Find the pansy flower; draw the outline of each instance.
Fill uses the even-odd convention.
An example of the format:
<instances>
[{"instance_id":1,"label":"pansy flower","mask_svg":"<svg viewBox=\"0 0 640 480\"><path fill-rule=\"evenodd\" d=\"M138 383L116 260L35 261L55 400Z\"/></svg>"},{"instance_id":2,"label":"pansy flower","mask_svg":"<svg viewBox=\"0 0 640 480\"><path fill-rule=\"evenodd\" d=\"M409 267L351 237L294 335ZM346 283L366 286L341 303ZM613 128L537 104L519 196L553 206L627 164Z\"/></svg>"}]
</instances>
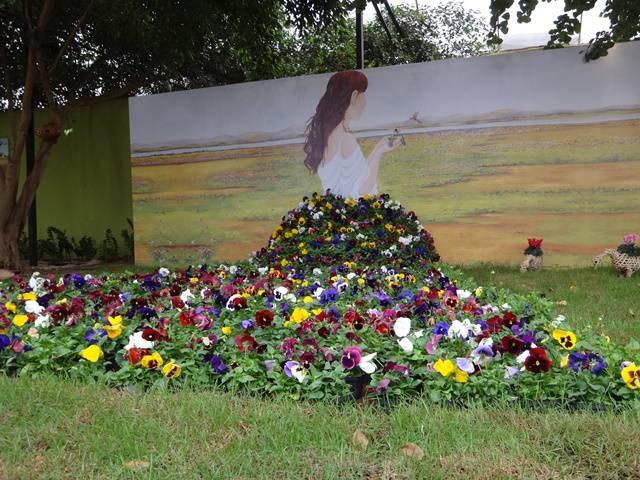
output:
<instances>
[{"instance_id":1,"label":"pansy flower","mask_svg":"<svg viewBox=\"0 0 640 480\"><path fill-rule=\"evenodd\" d=\"M301 367L299 363L295 361L287 361L284 368L285 374L290 378L295 378L298 382L303 383L307 373L305 369Z\"/></svg>"},{"instance_id":2,"label":"pansy flower","mask_svg":"<svg viewBox=\"0 0 640 480\"><path fill-rule=\"evenodd\" d=\"M256 312L255 316L256 324L261 328L265 328L270 327L272 323L274 318L273 311L266 309Z\"/></svg>"},{"instance_id":3,"label":"pansy flower","mask_svg":"<svg viewBox=\"0 0 640 480\"><path fill-rule=\"evenodd\" d=\"M344 348L342 356L341 361L343 367L348 370L352 370L356 366L359 364L362 358L361 353L361 348L354 346Z\"/></svg>"},{"instance_id":4,"label":"pansy flower","mask_svg":"<svg viewBox=\"0 0 640 480\"><path fill-rule=\"evenodd\" d=\"M552 333L553 338L557 340L560 345L567 350L571 350L575 347L577 339L575 333L569 331L565 331L560 329L555 329Z\"/></svg>"},{"instance_id":5,"label":"pansy flower","mask_svg":"<svg viewBox=\"0 0 640 480\"><path fill-rule=\"evenodd\" d=\"M104 356L104 354L100 347L96 344L92 344L79 352L80 356L85 359L92 363L96 363L98 360Z\"/></svg>"},{"instance_id":6,"label":"pansy flower","mask_svg":"<svg viewBox=\"0 0 640 480\"><path fill-rule=\"evenodd\" d=\"M550 359L547 357L546 352L543 348L536 347L529 350L529 355L524 362L525 368L529 371L535 373L547 372L551 367L552 363Z\"/></svg>"},{"instance_id":7,"label":"pansy flower","mask_svg":"<svg viewBox=\"0 0 640 480\"><path fill-rule=\"evenodd\" d=\"M143 356L140 362L143 367L149 369L153 369L158 368L163 365L163 360L161 356L158 352L154 352L150 355Z\"/></svg>"},{"instance_id":8,"label":"pansy flower","mask_svg":"<svg viewBox=\"0 0 640 480\"><path fill-rule=\"evenodd\" d=\"M621 372L621 376L623 380L626 384L628 388L633 389L638 389L640 386L640 368L634 363L629 363L622 368Z\"/></svg>"},{"instance_id":9,"label":"pansy flower","mask_svg":"<svg viewBox=\"0 0 640 480\"><path fill-rule=\"evenodd\" d=\"M393 328L395 334L398 339L397 341L400 347L407 353L411 353L414 347L413 343L408 337L410 333L411 329L411 319L404 317L398 317L395 322Z\"/></svg>"},{"instance_id":10,"label":"pansy flower","mask_svg":"<svg viewBox=\"0 0 640 480\"><path fill-rule=\"evenodd\" d=\"M607 368L607 364L601 356L592 352L587 353L573 352L567 356L567 364L573 371L577 373L582 370L586 370L593 374L598 374Z\"/></svg>"},{"instance_id":11,"label":"pansy flower","mask_svg":"<svg viewBox=\"0 0 640 480\"><path fill-rule=\"evenodd\" d=\"M168 363L162 368L162 372L165 377L172 379L172 378L176 378L180 376L182 370L181 367L177 364L172 361Z\"/></svg>"}]
</instances>

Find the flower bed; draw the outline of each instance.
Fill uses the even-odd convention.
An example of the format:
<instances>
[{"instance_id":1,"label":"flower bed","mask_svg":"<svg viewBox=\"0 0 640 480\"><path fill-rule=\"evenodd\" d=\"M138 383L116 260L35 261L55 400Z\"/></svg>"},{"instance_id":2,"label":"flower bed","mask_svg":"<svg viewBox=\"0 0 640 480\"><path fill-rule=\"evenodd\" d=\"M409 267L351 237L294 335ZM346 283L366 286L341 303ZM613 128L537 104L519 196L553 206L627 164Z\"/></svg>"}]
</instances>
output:
<instances>
[{"instance_id":1,"label":"flower bed","mask_svg":"<svg viewBox=\"0 0 640 480\"><path fill-rule=\"evenodd\" d=\"M289 267L307 273L320 266L335 266L346 260L371 267L408 268L422 268L439 260L432 237L413 212L406 212L398 202L390 199L388 195L368 196L355 200L329 194L322 196L315 194L309 198L305 197L298 207L287 214L271 236L267 246L255 254L252 260L255 265L266 267Z\"/></svg>"},{"instance_id":2,"label":"flower bed","mask_svg":"<svg viewBox=\"0 0 640 480\"><path fill-rule=\"evenodd\" d=\"M445 267L405 270L363 268L345 261L332 268L321 268L305 274L286 267L259 270L249 264L237 267L193 268L171 272L164 268L148 274L68 275L60 279L39 277L0 284L0 371L13 375L35 375L50 371L74 378L94 378L112 385L203 385L264 395L311 399L345 397L359 384L364 395L398 398L420 394L435 402L476 402L491 404L497 401L528 400L570 403L583 402L608 405L637 404L640 375L636 350L611 343L607 337L588 331L574 333L564 319L554 315L549 301L534 295L524 296L492 288L482 288Z\"/></svg>"}]
</instances>

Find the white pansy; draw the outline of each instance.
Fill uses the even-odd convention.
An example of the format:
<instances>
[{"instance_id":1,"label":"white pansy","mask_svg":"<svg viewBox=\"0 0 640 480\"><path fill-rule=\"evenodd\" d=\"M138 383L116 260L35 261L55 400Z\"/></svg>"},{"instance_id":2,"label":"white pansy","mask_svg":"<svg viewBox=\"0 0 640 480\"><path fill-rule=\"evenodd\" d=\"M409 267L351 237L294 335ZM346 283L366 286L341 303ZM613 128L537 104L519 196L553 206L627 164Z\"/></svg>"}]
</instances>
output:
<instances>
[{"instance_id":1,"label":"white pansy","mask_svg":"<svg viewBox=\"0 0 640 480\"><path fill-rule=\"evenodd\" d=\"M530 356L530 352L529 350L525 350L525 351L518 355L516 358L519 364L520 363L524 363L529 356Z\"/></svg>"},{"instance_id":2,"label":"white pansy","mask_svg":"<svg viewBox=\"0 0 640 480\"><path fill-rule=\"evenodd\" d=\"M286 295L290 292L289 291L286 287L282 286L280 286L275 289L274 290L273 294L274 298L276 301L280 301L284 299L285 295Z\"/></svg>"},{"instance_id":3,"label":"white pansy","mask_svg":"<svg viewBox=\"0 0 640 480\"><path fill-rule=\"evenodd\" d=\"M472 292L465 290L458 289L457 291L457 295L459 299L464 301L465 300L469 298L471 296Z\"/></svg>"},{"instance_id":4,"label":"white pansy","mask_svg":"<svg viewBox=\"0 0 640 480\"><path fill-rule=\"evenodd\" d=\"M265 275L268 271L268 267L261 267L257 269L261 275Z\"/></svg>"},{"instance_id":5,"label":"white pansy","mask_svg":"<svg viewBox=\"0 0 640 480\"><path fill-rule=\"evenodd\" d=\"M195 295L188 289L185 290L185 291L181 293L180 298L185 304L188 304L190 300L195 298Z\"/></svg>"},{"instance_id":6,"label":"white pansy","mask_svg":"<svg viewBox=\"0 0 640 480\"><path fill-rule=\"evenodd\" d=\"M404 317L400 317L396 319L394 325L394 329L395 335L400 338L397 340L399 345L405 352L410 353L413 351L413 344L409 338L406 337L410 334L411 326L411 319Z\"/></svg>"},{"instance_id":7,"label":"white pansy","mask_svg":"<svg viewBox=\"0 0 640 480\"><path fill-rule=\"evenodd\" d=\"M132 348L143 349L152 349L154 346L154 342L146 340L142 336L142 331L130 335L128 344L124 348L128 350Z\"/></svg>"},{"instance_id":8,"label":"white pansy","mask_svg":"<svg viewBox=\"0 0 640 480\"><path fill-rule=\"evenodd\" d=\"M407 353L411 353L412 352L414 347L413 344L409 338L405 337L398 340L398 343L403 350Z\"/></svg>"},{"instance_id":9,"label":"white pansy","mask_svg":"<svg viewBox=\"0 0 640 480\"><path fill-rule=\"evenodd\" d=\"M321 287L318 287L313 291L312 296L318 299L322 296L321 295L324 291L325 290Z\"/></svg>"},{"instance_id":10,"label":"white pansy","mask_svg":"<svg viewBox=\"0 0 640 480\"><path fill-rule=\"evenodd\" d=\"M558 315L555 320L551 322L552 327L554 328L558 328L566 319L567 318L563 315Z\"/></svg>"},{"instance_id":11,"label":"white pansy","mask_svg":"<svg viewBox=\"0 0 640 480\"><path fill-rule=\"evenodd\" d=\"M447 333L447 337L452 339L456 338L465 339L469 336L469 331L468 326L458 320L454 320L451 324Z\"/></svg>"},{"instance_id":12,"label":"white pansy","mask_svg":"<svg viewBox=\"0 0 640 480\"><path fill-rule=\"evenodd\" d=\"M25 311L28 313L41 314L45 309L44 307L40 305L37 301L31 300L29 300L25 302Z\"/></svg>"},{"instance_id":13,"label":"white pansy","mask_svg":"<svg viewBox=\"0 0 640 480\"><path fill-rule=\"evenodd\" d=\"M302 384L307 374L305 369L304 369L299 365L295 365L291 367L291 373L293 377L297 379Z\"/></svg>"},{"instance_id":14,"label":"white pansy","mask_svg":"<svg viewBox=\"0 0 640 480\"><path fill-rule=\"evenodd\" d=\"M511 310L511 308L510 304L506 303L505 303L500 307L504 310L507 311Z\"/></svg>"},{"instance_id":15,"label":"white pansy","mask_svg":"<svg viewBox=\"0 0 640 480\"><path fill-rule=\"evenodd\" d=\"M165 267L161 267L158 271L159 274L163 277L167 277L170 275L170 271L169 269Z\"/></svg>"},{"instance_id":16,"label":"white pansy","mask_svg":"<svg viewBox=\"0 0 640 480\"><path fill-rule=\"evenodd\" d=\"M322 274L322 270L319 268L315 268L312 270L312 274L316 276L318 276Z\"/></svg>"},{"instance_id":17,"label":"white pansy","mask_svg":"<svg viewBox=\"0 0 640 480\"><path fill-rule=\"evenodd\" d=\"M45 328L50 326L50 318L48 314L44 315L40 315L36 318L34 323L36 328Z\"/></svg>"},{"instance_id":18,"label":"white pansy","mask_svg":"<svg viewBox=\"0 0 640 480\"><path fill-rule=\"evenodd\" d=\"M38 293L44 293L44 287L45 279L40 277L40 273L38 272L34 272L31 277L29 281L29 285L33 292Z\"/></svg>"},{"instance_id":19,"label":"white pansy","mask_svg":"<svg viewBox=\"0 0 640 480\"><path fill-rule=\"evenodd\" d=\"M377 354L378 353L373 353L362 357L358 365L365 373L370 374L374 373L376 369L375 363L373 361Z\"/></svg>"},{"instance_id":20,"label":"white pansy","mask_svg":"<svg viewBox=\"0 0 640 480\"><path fill-rule=\"evenodd\" d=\"M285 294L284 299L287 301L291 303L295 303L297 302L297 298L294 294L290 293L286 295Z\"/></svg>"},{"instance_id":21,"label":"white pansy","mask_svg":"<svg viewBox=\"0 0 640 480\"><path fill-rule=\"evenodd\" d=\"M404 317L398 317L394 324L394 332L397 337L405 337L409 335L411 327L411 319Z\"/></svg>"},{"instance_id":22,"label":"white pansy","mask_svg":"<svg viewBox=\"0 0 640 480\"><path fill-rule=\"evenodd\" d=\"M238 267L234 265L232 265L231 267L230 265L229 272L232 274L236 274L238 270Z\"/></svg>"},{"instance_id":23,"label":"white pansy","mask_svg":"<svg viewBox=\"0 0 640 480\"><path fill-rule=\"evenodd\" d=\"M492 337L486 337L488 338L483 338L479 343L479 345L485 346L489 346L489 347L493 346L494 343Z\"/></svg>"},{"instance_id":24,"label":"white pansy","mask_svg":"<svg viewBox=\"0 0 640 480\"><path fill-rule=\"evenodd\" d=\"M424 335L424 331L423 330L419 330L419 331L414 332L414 334L413 334L415 338L420 338Z\"/></svg>"}]
</instances>

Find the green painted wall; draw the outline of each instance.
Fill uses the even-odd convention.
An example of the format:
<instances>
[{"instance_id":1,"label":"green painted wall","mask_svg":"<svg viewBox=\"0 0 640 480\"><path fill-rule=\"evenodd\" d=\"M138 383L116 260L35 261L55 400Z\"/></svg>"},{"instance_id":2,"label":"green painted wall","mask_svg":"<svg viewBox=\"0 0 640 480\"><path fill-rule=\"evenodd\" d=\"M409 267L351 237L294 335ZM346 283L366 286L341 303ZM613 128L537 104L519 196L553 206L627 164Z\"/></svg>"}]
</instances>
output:
<instances>
[{"instance_id":1,"label":"green painted wall","mask_svg":"<svg viewBox=\"0 0 640 480\"><path fill-rule=\"evenodd\" d=\"M120 231L128 227L127 218L132 219L131 169L130 165L128 103L127 98L76 110L65 118L63 128L68 131L56 144L37 194L37 214L39 236L44 237L48 226L54 226L67 231L68 235L78 238L84 235L93 237L98 244L104 238L105 230L110 227L120 242ZM0 114L0 137L11 137L11 114ZM37 112L35 119L36 127L48 121L47 112ZM36 150L38 140L36 136Z\"/></svg>"}]
</instances>

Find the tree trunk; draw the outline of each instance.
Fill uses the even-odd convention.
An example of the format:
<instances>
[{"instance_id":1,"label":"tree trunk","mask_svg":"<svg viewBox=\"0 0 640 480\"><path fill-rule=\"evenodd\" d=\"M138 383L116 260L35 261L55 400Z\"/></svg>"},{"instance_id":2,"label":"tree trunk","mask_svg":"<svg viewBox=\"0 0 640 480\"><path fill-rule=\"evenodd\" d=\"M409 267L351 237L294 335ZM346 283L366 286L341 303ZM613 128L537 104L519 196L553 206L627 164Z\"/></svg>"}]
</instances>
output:
<instances>
[{"instance_id":1,"label":"tree trunk","mask_svg":"<svg viewBox=\"0 0 640 480\"><path fill-rule=\"evenodd\" d=\"M19 237L19 230L10 226L6 231L0 231L0 266L8 269L16 271L20 269Z\"/></svg>"}]
</instances>

